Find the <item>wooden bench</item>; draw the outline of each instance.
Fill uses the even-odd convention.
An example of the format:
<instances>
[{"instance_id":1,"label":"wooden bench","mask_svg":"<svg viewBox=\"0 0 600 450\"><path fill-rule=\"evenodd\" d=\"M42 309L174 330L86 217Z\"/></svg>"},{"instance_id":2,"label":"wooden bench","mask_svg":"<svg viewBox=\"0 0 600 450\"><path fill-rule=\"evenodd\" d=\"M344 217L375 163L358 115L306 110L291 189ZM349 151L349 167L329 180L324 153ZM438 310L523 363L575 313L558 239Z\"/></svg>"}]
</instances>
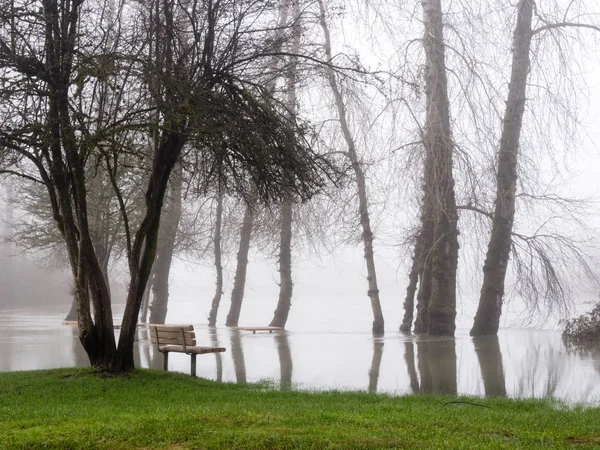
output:
<instances>
[{"instance_id":1,"label":"wooden bench","mask_svg":"<svg viewBox=\"0 0 600 450\"><path fill-rule=\"evenodd\" d=\"M271 333L274 331L283 331L284 329L283 327L269 326L233 326L230 328L234 330L247 331L252 331L254 335L257 331L269 331L267 332Z\"/></svg>"},{"instance_id":2,"label":"wooden bench","mask_svg":"<svg viewBox=\"0 0 600 450\"><path fill-rule=\"evenodd\" d=\"M168 371L168 354L171 352L184 353L191 356L191 376L196 377L196 356L199 354L217 353L227 351L222 347L205 347L196 345L195 333L192 325L169 325L149 324L151 335L151 342L156 345L157 350L162 353L164 357L163 364L163 369Z\"/></svg>"}]
</instances>

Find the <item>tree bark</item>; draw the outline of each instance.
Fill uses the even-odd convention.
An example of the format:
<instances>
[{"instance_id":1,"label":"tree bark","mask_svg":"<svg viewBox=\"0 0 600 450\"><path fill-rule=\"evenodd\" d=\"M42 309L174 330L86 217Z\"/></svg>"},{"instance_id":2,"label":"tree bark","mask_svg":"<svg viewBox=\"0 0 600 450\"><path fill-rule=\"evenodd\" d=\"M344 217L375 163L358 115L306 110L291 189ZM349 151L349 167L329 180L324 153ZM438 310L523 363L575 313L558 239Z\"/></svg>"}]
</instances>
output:
<instances>
[{"instance_id":1,"label":"tree bark","mask_svg":"<svg viewBox=\"0 0 600 450\"><path fill-rule=\"evenodd\" d=\"M281 215L280 242L279 264L280 280L280 289L278 303L272 320L269 326L285 327L291 306L291 302L293 290L292 267L291 245L292 237L292 216L293 206L291 202L287 201L282 204L280 209Z\"/></svg>"},{"instance_id":2,"label":"tree bark","mask_svg":"<svg viewBox=\"0 0 600 450\"><path fill-rule=\"evenodd\" d=\"M498 156L497 179L497 188L492 230L483 270L484 276L478 308L470 334L474 336L479 335L494 335L498 332L503 302L505 278L510 254L515 208L515 195L517 179L518 150L526 99L526 86L530 65L530 53L532 30L533 0L521 0L517 7L517 20L513 40L513 54L511 74Z\"/></svg>"},{"instance_id":3,"label":"tree bark","mask_svg":"<svg viewBox=\"0 0 600 450\"><path fill-rule=\"evenodd\" d=\"M216 277L216 290L211 304L211 308L208 319L208 326L212 327L216 326L216 322L218 311L223 293L223 272L222 261L221 238L222 226L223 204L224 194L220 191L217 195L217 201L215 215L215 226L213 239Z\"/></svg>"},{"instance_id":4,"label":"tree bark","mask_svg":"<svg viewBox=\"0 0 600 450\"><path fill-rule=\"evenodd\" d=\"M424 141L426 152L433 157L434 178L425 180L426 186L433 194L434 201L433 216L433 245L431 249L431 294L428 306L429 320L427 331L431 335L453 336L455 331L456 303L456 276L458 261L458 242L457 213L454 190L453 170L453 145L451 133L444 46L441 0L423 0L422 4L424 15L424 46L426 57L425 79L426 85L426 123Z\"/></svg>"},{"instance_id":5,"label":"tree bark","mask_svg":"<svg viewBox=\"0 0 600 450\"><path fill-rule=\"evenodd\" d=\"M347 121L347 115L346 106L337 81L335 73L331 66L327 65L325 71L334 97L343 136L347 146L347 156L350 162L356 178L356 184L359 202L359 218L363 232L362 236L367 270L368 289L367 294L370 300L373 313L372 331L374 335L384 335L384 320L379 295L375 264L373 243L374 237L371 227L368 206L368 197L363 165L358 156L354 139ZM320 12L319 18L324 34L325 40L324 44L325 54L328 61L333 59L329 29L327 25L324 5L322 0L319 0Z\"/></svg>"},{"instance_id":6,"label":"tree bark","mask_svg":"<svg viewBox=\"0 0 600 450\"><path fill-rule=\"evenodd\" d=\"M234 284L232 292L230 309L226 319L226 326L238 326L244 294L248 261L248 257L254 218L254 206L249 203L246 206L240 234L239 251L238 249L236 272L234 279Z\"/></svg>"},{"instance_id":7,"label":"tree bark","mask_svg":"<svg viewBox=\"0 0 600 450\"><path fill-rule=\"evenodd\" d=\"M153 265L152 292L153 290L152 302L150 306L150 323L159 324L164 324L167 316L169 295L169 278L173 257L178 228L182 213L182 186L181 171L177 169L171 179L171 190L170 203L163 210L163 219L158 242L157 257Z\"/></svg>"},{"instance_id":8,"label":"tree bark","mask_svg":"<svg viewBox=\"0 0 600 450\"><path fill-rule=\"evenodd\" d=\"M409 276L409 284L408 284L406 297L403 305L405 313L399 331L403 333L410 333L412 326L414 311L414 303L419 277L419 254L416 243L412 260L411 269Z\"/></svg>"}]
</instances>

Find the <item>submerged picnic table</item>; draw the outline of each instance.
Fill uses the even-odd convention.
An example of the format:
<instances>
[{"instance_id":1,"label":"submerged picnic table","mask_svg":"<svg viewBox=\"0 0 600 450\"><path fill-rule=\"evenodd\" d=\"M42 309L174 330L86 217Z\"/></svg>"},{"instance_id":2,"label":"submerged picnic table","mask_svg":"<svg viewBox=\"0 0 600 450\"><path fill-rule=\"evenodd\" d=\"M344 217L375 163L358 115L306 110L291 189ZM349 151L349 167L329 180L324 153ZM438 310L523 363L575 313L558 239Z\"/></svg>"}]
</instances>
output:
<instances>
[{"instance_id":1,"label":"submerged picnic table","mask_svg":"<svg viewBox=\"0 0 600 450\"><path fill-rule=\"evenodd\" d=\"M257 331L269 331L267 332L271 333L274 331L283 331L284 329L283 327L269 326L233 326L229 328L233 329L231 330L248 331L252 331L254 335Z\"/></svg>"}]
</instances>

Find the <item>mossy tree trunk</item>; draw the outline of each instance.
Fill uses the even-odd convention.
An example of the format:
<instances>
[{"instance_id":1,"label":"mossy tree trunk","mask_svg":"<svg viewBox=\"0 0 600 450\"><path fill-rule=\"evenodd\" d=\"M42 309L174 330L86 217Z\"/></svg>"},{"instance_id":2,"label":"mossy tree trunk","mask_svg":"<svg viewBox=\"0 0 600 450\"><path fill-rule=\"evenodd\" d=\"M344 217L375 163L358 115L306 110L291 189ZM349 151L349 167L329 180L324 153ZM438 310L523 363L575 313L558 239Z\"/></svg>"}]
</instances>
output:
<instances>
[{"instance_id":1,"label":"mossy tree trunk","mask_svg":"<svg viewBox=\"0 0 600 450\"><path fill-rule=\"evenodd\" d=\"M431 292L428 304L428 319L427 332L432 335L453 336L455 331L456 303L456 276L458 261L458 244L457 211L455 200L453 170L453 144L450 123L450 115L446 73L441 0L423 0L424 46L426 58L425 72L426 94L426 124L423 138L426 153L432 157L434 170L432 174L426 173L425 187L433 196L433 241L428 258L431 258Z\"/></svg>"},{"instance_id":2,"label":"mossy tree trunk","mask_svg":"<svg viewBox=\"0 0 600 450\"><path fill-rule=\"evenodd\" d=\"M483 270L484 276L478 308L470 335L494 335L498 332L503 302L505 279L512 242L512 234L515 210L515 195L517 180L519 142L525 108L527 79L530 67L530 53L532 32L533 0L520 0L517 9L517 20L513 40L513 56L510 82L498 155L497 178L497 187L492 230Z\"/></svg>"}]
</instances>

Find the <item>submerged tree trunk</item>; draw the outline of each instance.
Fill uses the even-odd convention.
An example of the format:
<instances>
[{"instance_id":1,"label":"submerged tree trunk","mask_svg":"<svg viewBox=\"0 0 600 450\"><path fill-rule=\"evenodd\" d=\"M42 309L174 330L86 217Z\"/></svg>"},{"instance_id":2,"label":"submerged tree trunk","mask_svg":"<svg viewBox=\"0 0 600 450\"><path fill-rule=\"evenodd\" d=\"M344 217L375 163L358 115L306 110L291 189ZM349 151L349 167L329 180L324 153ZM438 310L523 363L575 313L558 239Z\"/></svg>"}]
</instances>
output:
<instances>
[{"instance_id":1,"label":"submerged tree trunk","mask_svg":"<svg viewBox=\"0 0 600 450\"><path fill-rule=\"evenodd\" d=\"M511 74L498 156L497 181L497 188L491 236L483 269L484 275L478 308L470 335L493 335L498 333L504 293L504 285L512 241L512 233L515 209L515 195L517 179L518 149L526 101L526 84L530 66L530 52L532 32L531 28L532 20L533 0L521 0L517 8L517 21L513 41L513 54Z\"/></svg>"},{"instance_id":2,"label":"submerged tree trunk","mask_svg":"<svg viewBox=\"0 0 600 450\"><path fill-rule=\"evenodd\" d=\"M343 136L347 146L347 156L350 162L356 178L356 184L359 202L359 218L363 232L362 234L367 271L368 290L367 294L370 299L373 317L372 331L374 335L382 335L384 331L384 320L379 295L374 256L373 242L374 238L371 227L368 206L368 198L365 177L362 163L359 159L356 149L356 145L348 124L346 106L333 68L327 64L325 69L330 86L333 93ZM329 62L333 59L329 29L327 25L324 5L322 0L319 0L320 12L319 18L324 34L325 40L324 45L326 57Z\"/></svg>"},{"instance_id":3,"label":"submerged tree trunk","mask_svg":"<svg viewBox=\"0 0 600 450\"><path fill-rule=\"evenodd\" d=\"M433 232L434 228L433 209L433 202L431 193L424 186L425 192L422 206L421 219L421 229L417 241L418 269L418 285L416 315L414 328L414 332L418 334L427 332L429 324L429 303L431 295L432 279L431 280L432 268L431 252L433 244ZM433 164L431 156L426 154L425 168L427 177L429 173L428 168L433 171Z\"/></svg>"},{"instance_id":4,"label":"submerged tree trunk","mask_svg":"<svg viewBox=\"0 0 600 450\"><path fill-rule=\"evenodd\" d=\"M153 294L150 306L150 323L159 324L164 324L165 322L168 309L169 291L169 279L178 228L182 213L182 187L181 170L176 170L171 180L171 191L170 202L163 210L163 218L160 232L156 259L153 266L152 290Z\"/></svg>"},{"instance_id":5,"label":"submerged tree trunk","mask_svg":"<svg viewBox=\"0 0 600 450\"><path fill-rule=\"evenodd\" d=\"M292 223L293 205L290 200L285 200L280 207L281 224L280 233L279 271L280 277L280 289L278 303L270 326L285 327L291 306L293 290L291 245L292 241ZM296 87L298 79L298 56L292 56L286 71L287 96L286 101L286 106L289 116L294 118L296 114ZM292 33L292 44L291 53L294 55L300 53L301 21L299 0L291 0L292 18L293 22Z\"/></svg>"},{"instance_id":6,"label":"submerged tree trunk","mask_svg":"<svg viewBox=\"0 0 600 450\"><path fill-rule=\"evenodd\" d=\"M425 79L426 85L426 124L424 138L424 143L427 154L432 155L434 168L434 177L425 179L426 187L433 195L433 245L431 249L431 294L428 305L428 333L434 335L453 336L455 331L456 303L456 276L458 261L458 242L457 213L454 190L453 170L453 145L451 133L444 46L441 0L423 0L422 4L424 15L424 46L426 57Z\"/></svg>"},{"instance_id":7,"label":"submerged tree trunk","mask_svg":"<svg viewBox=\"0 0 600 450\"><path fill-rule=\"evenodd\" d=\"M281 213L280 246L279 261L280 283L280 289L278 303L272 320L269 326L285 327L291 306L291 302L293 290L291 245L292 237L292 214L293 206L291 202L287 201L282 204L280 209Z\"/></svg>"},{"instance_id":8,"label":"submerged tree trunk","mask_svg":"<svg viewBox=\"0 0 600 450\"><path fill-rule=\"evenodd\" d=\"M224 194L220 191L217 196L217 201L215 215L215 227L213 239L216 277L216 290L211 304L211 308L208 319L208 326L212 327L216 326L216 321L219 307L223 292L223 271L222 262L221 239L222 226L223 204Z\"/></svg>"},{"instance_id":9,"label":"submerged tree trunk","mask_svg":"<svg viewBox=\"0 0 600 450\"><path fill-rule=\"evenodd\" d=\"M246 204L240 235L240 239L239 248L237 256L237 265L231 297L231 305L226 320L226 326L238 326L244 294L248 261L248 257L254 218L254 204Z\"/></svg>"},{"instance_id":10,"label":"submerged tree trunk","mask_svg":"<svg viewBox=\"0 0 600 450\"><path fill-rule=\"evenodd\" d=\"M399 331L403 333L410 333L412 327L414 312L414 303L419 277L419 252L416 243L413 258L412 257L411 270L409 276L409 283L407 288L407 292L404 305L405 314L401 325Z\"/></svg>"}]
</instances>

